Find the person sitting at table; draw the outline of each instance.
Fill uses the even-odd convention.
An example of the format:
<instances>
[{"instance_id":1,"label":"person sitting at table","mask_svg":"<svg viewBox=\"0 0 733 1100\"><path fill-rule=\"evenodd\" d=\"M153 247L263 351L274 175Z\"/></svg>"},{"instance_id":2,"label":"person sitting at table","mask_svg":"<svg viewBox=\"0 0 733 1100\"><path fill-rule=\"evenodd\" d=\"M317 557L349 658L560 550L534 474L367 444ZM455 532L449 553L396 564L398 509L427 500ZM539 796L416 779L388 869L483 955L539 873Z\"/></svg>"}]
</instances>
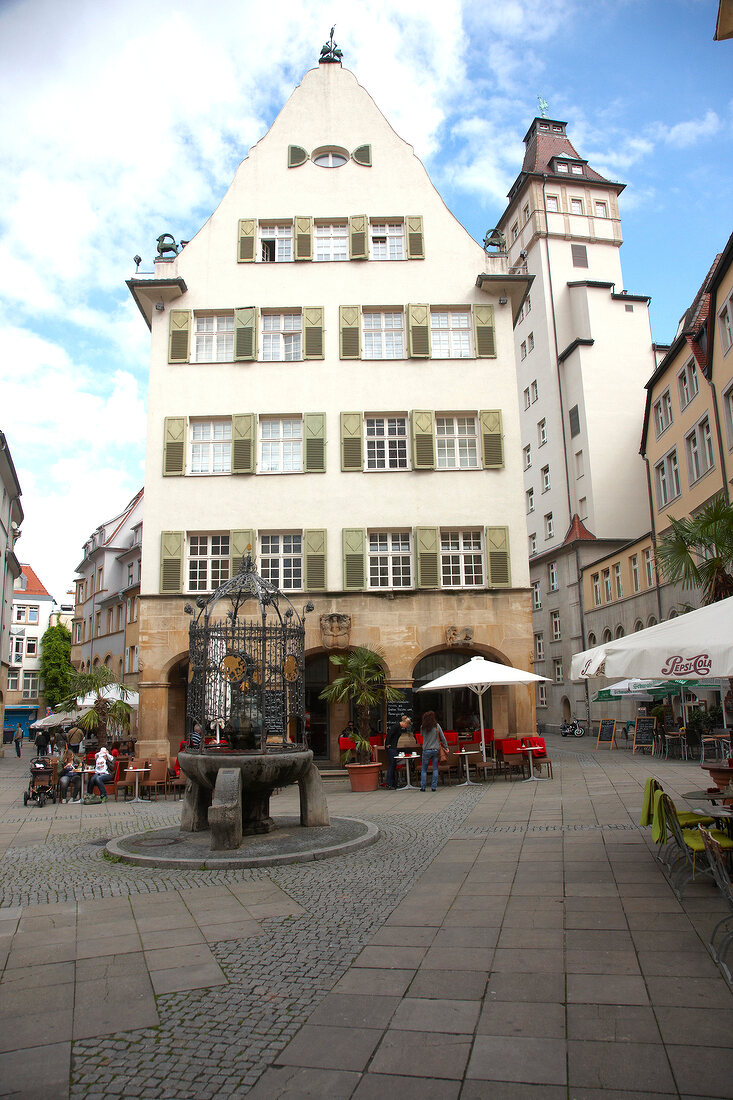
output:
<instances>
[{"instance_id":1,"label":"person sitting at table","mask_svg":"<svg viewBox=\"0 0 733 1100\"><path fill-rule=\"evenodd\" d=\"M448 745L443 731L437 720L435 712L427 711L422 715L421 730L423 740L422 751L421 792L425 792L426 788L428 764L432 761L432 792L437 790L438 775L439 741L448 751Z\"/></svg>"},{"instance_id":2,"label":"person sitting at table","mask_svg":"<svg viewBox=\"0 0 733 1100\"><path fill-rule=\"evenodd\" d=\"M67 748L62 759L59 780L59 801L62 803L69 800L69 789L71 786L71 797L73 802L79 802L81 793L81 769L75 760L73 752Z\"/></svg>"},{"instance_id":3,"label":"person sitting at table","mask_svg":"<svg viewBox=\"0 0 733 1100\"><path fill-rule=\"evenodd\" d=\"M111 753L107 750L106 746L102 746L96 754L94 771L91 776L88 784L87 795L93 795L95 786L98 790L102 801L106 801L107 797L105 782L112 782L113 778L115 764L115 760Z\"/></svg>"}]
</instances>

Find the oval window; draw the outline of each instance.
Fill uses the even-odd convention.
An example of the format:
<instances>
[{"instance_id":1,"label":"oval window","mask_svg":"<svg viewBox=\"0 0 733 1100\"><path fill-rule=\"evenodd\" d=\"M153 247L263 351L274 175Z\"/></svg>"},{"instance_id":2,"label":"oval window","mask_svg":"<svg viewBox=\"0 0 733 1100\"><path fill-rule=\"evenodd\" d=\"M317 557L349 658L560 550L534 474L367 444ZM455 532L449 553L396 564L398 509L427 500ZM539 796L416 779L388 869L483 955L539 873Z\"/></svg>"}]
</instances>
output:
<instances>
[{"instance_id":1,"label":"oval window","mask_svg":"<svg viewBox=\"0 0 733 1100\"><path fill-rule=\"evenodd\" d=\"M347 150L337 147L328 147L315 150L311 158L314 164L321 167L334 168L344 165L349 160L349 155Z\"/></svg>"}]
</instances>

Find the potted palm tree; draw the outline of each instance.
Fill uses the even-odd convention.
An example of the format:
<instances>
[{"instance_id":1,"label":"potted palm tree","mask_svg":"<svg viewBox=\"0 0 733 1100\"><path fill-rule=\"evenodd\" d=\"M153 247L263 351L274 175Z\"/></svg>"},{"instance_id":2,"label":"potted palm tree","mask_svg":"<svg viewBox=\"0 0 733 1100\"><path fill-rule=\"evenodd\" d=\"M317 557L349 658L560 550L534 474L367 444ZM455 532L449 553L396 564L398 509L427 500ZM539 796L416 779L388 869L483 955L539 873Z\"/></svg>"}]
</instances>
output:
<instances>
[{"instance_id":1,"label":"potted palm tree","mask_svg":"<svg viewBox=\"0 0 733 1100\"><path fill-rule=\"evenodd\" d=\"M358 647L345 653L331 654L330 661L339 671L338 675L321 693L320 697L330 702L353 702L356 712L356 729L352 735L358 762L345 763L353 791L377 790L380 765L372 760L372 747L369 740L369 708L386 700L398 700L404 698L401 692L387 684L382 653L365 647Z\"/></svg>"},{"instance_id":2,"label":"potted palm tree","mask_svg":"<svg viewBox=\"0 0 733 1100\"><path fill-rule=\"evenodd\" d=\"M73 710L80 706L83 699L89 701L85 704L91 708L79 719L78 725L87 733L95 735L99 747L107 744L108 724L123 730L129 729L132 706L125 700L135 694L131 689L117 680L113 672L106 666L102 665L88 672L75 670L72 667L67 697L59 704L61 710Z\"/></svg>"}]
</instances>

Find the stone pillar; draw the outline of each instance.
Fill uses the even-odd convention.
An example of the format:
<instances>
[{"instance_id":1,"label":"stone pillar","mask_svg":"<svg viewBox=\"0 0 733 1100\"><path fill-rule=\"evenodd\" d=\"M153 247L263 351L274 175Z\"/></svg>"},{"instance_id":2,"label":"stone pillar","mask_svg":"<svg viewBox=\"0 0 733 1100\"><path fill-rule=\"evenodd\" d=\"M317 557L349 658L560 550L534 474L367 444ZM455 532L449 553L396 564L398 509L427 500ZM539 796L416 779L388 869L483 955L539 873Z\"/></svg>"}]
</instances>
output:
<instances>
[{"instance_id":1,"label":"stone pillar","mask_svg":"<svg viewBox=\"0 0 733 1100\"><path fill-rule=\"evenodd\" d=\"M168 695L170 684L165 681L139 681L138 739L135 756L142 759L158 756L165 756L168 760L170 753L170 746L168 736Z\"/></svg>"},{"instance_id":2,"label":"stone pillar","mask_svg":"<svg viewBox=\"0 0 733 1100\"><path fill-rule=\"evenodd\" d=\"M212 799L212 791L188 778L185 791L181 816L181 831L205 831L209 829L208 812Z\"/></svg>"},{"instance_id":3,"label":"stone pillar","mask_svg":"<svg viewBox=\"0 0 733 1100\"><path fill-rule=\"evenodd\" d=\"M211 850L235 850L241 846L243 833L242 812L242 774L239 768L223 768L218 771L212 803L208 811L208 822L211 829Z\"/></svg>"},{"instance_id":4,"label":"stone pillar","mask_svg":"<svg viewBox=\"0 0 733 1100\"><path fill-rule=\"evenodd\" d=\"M300 824L304 827L330 826L330 818L323 781L315 764L311 762L309 769L303 777L298 780L300 795Z\"/></svg>"}]
</instances>

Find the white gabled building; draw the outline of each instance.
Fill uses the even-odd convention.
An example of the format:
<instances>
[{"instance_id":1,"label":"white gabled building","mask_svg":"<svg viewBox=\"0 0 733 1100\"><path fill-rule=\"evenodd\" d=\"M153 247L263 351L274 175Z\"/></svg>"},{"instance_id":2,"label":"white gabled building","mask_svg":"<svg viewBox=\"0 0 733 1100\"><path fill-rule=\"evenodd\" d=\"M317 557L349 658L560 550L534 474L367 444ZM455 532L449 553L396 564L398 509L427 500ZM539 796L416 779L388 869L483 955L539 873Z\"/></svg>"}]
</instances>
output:
<instances>
[{"instance_id":1,"label":"white gabled building","mask_svg":"<svg viewBox=\"0 0 733 1100\"><path fill-rule=\"evenodd\" d=\"M513 324L531 280L507 272L505 257L487 255L449 212L411 147L396 134L354 75L335 63L322 63L307 73L267 133L250 151L217 209L180 253L156 260L154 274L131 277L128 285L151 330L151 347L140 635L140 734L143 753L167 740L176 750L184 729L189 620L183 605L226 580L250 545L259 571L286 591L315 601L306 636L306 701L312 746L318 759L338 760L337 738L349 714L317 699L329 676L328 654L333 644L381 648L391 683L409 689L476 653L528 668L532 643ZM498 732L533 729L535 704L530 689L494 690L491 719ZM417 714L434 703L448 729L456 725L470 700L416 697Z\"/></svg>"}]
</instances>

